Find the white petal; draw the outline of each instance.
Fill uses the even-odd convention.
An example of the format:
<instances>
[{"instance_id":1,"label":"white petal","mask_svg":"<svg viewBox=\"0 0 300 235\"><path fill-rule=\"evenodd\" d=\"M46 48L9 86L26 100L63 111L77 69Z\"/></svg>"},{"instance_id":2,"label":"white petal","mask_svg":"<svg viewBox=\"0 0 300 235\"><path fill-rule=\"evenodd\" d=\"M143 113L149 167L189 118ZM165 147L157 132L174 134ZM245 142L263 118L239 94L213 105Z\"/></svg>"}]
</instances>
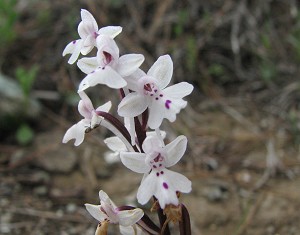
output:
<instances>
[{"instance_id":1,"label":"white petal","mask_svg":"<svg viewBox=\"0 0 300 235\"><path fill-rule=\"evenodd\" d=\"M164 174L156 178L156 182L157 186L154 195L158 200L161 207L162 208L169 204L178 205L178 199L176 193L176 192L189 193L191 190L191 181L188 179L183 175L166 169L164 169ZM155 171L150 173L155 174Z\"/></svg>"},{"instance_id":2,"label":"white petal","mask_svg":"<svg viewBox=\"0 0 300 235\"><path fill-rule=\"evenodd\" d=\"M132 146L136 145L136 138L135 129L135 125L134 118L132 117L126 118L126 117L123 119L129 119L129 124L130 122L129 128L129 132L131 139L131 144Z\"/></svg>"},{"instance_id":3,"label":"white petal","mask_svg":"<svg viewBox=\"0 0 300 235\"><path fill-rule=\"evenodd\" d=\"M104 158L105 162L111 165L116 163L119 162L120 162L119 152L113 152L109 151L104 153Z\"/></svg>"},{"instance_id":4,"label":"white petal","mask_svg":"<svg viewBox=\"0 0 300 235\"><path fill-rule=\"evenodd\" d=\"M138 208L131 210L127 210L119 211L118 214L119 220L119 224L123 226L129 226L133 225L137 222L143 217L144 213L142 209Z\"/></svg>"},{"instance_id":5,"label":"white petal","mask_svg":"<svg viewBox=\"0 0 300 235\"><path fill-rule=\"evenodd\" d=\"M192 189L191 184L192 184L190 180L188 178L181 174L176 172L165 169L164 172L164 178L169 182L169 186L176 192L176 191L184 193L188 193L191 192Z\"/></svg>"},{"instance_id":6,"label":"white petal","mask_svg":"<svg viewBox=\"0 0 300 235\"><path fill-rule=\"evenodd\" d=\"M156 189L156 175L152 173L151 173L145 177L143 181L142 181L137 193L137 198L138 202L142 205L146 204L155 193Z\"/></svg>"},{"instance_id":7,"label":"white petal","mask_svg":"<svg viewBox=\"0 0 300 235\"><path fill-rule=\"evenodd\" d=\"M81 49L81 53L82 55L86 55L93 49L95 45L94 44L87 46L83 46Z\"/></svg>"},{"instance_id":8,"label":"white petal","mask_svg":"<svg viewBox=\"0 0 300 235\"><path fill-rule=\"evenodd\" d=\"M100 202L103 202L110 206L114 209L116 208L116 205L114 203L106 193L102 190L99 191L99 196Z\"/></svg>"},{"instance_id":9,"label":"white petal","mask_svg":"<svg viewBox=\"0 0 300 235\"><path fill-rule=\"evenodd\" d=\"M166 155L165 159L166 167L168 167L172 166L178 162L182 157L186 150L187 144L187 139L185 136L181 135L182 136L179 136L174 140L172 142L165 146L164 150L166 151Z\"/></svg>"},{"instance_id":10,"label":"white petal","mask_svg":"<svg viewBox=\"0 0 300 235\"><path fill-rule=\"evenodd\" d=\"M67 54L72 54L68 61L69 64L73 64L78 58L83 45L83 40L79 39L80 40L75 40L69 43L66 47L63 52L63 56L65 56Z\"/></svg>"},{"instance_id":11,"label":"white petal","mask_svg":"<svg viewBox=\"0 0 300 235\"><path fill-rule=\"evenodd\" d=\"M150 136L145 139L142 145L142 147L144 151L144 152L149 154L155 152L160 152L162 145L161 147L161 142L157 136L157 135L153 136Z\"/></svg>"},{"instance_id":12,"label":"white petal","mask_svg":"<svg viewBox=\"0 0 300 235\"><path fill-rule=\"evenodd\" d=\"M143 113L146 109L148 105L147 97L138 93L136 92L134 92L129 94L125 97L123 99L119 105L118 108L118 114L123 117L134 117L139 115Z\"/></svg>"},{"instance_id":13,"label":"white petal","mask_svg":"<svg viewBox=\"0 0 300 235\"><path fill-rule=\"evenodd\" d=\"M164 89L164 94L171 98L176 98L176 99L185 97L186 96L190 94L193 90L193 85L190 84L186 82L182 82L171 86Z\"/></svg>"},{"instance_id":14,"label":"white petal","mask_svg":"<svg viewBox=\"0 0 300 235\"><path fill-rule=\"evenodd\" d=\"M74 139L75 139L74 145L76 146L80 145L83 141L84 140L85 132L86 126L85 128L84 122L82 119L81 121L76 124L75 124L68 129L64 136L62 141L63 143L67 143L69 140Z\"/></svg>"},{"instance_id":15,"label":"white petal","mask_svg":"<svg viewBox=\"0 0 300 235\"><path fill-rule=\"evenodd\" d=\"M147 137L154 136L154 137L157 136L156 131L148 131L150 132L146 132ZM166 132L161 130L160 129L160 133L163 139L165 139L166 135Z\"/></svg>"},{"instance_id":16,"label":"white petal","mask_svg":"<svg viewBox=\"0 0 300 235\"><path fill-rule=\"evenodd\" d=\"M101 35L106 35L111 37L112 38L116 37L116 36L122 32L122 27L118 26L108 26L104 27L101 27L103 28L99 29L98 34Z\"/></svg>"},{"instance_id":17,"label":"white petal","mask_svg":"<svg viewBox=\"0 0 300 235\"><path fill-rule=\"evenodd\" d=\"M92 115L92 112L94 109L93 105L91 101L85 92L81 91L82 92L78 92L78 93L81 98L78 105L78 110L81 115L87 119L91 119Z\"/></svg>"},{"instance_id":18,"label":"white petal","mask_svg":"<svg viewBox=\"0 0 300 235\"><path fill-rule=\"evenodd\" d=\"M122 77L128 76L130 75L138 69L143 62L144 60L144 56L140 54L126 54L128 55L124 55L119 58L116 70Z\"/></svg>"},{"instance_id":19,"label":"white petal","mask_svg":"<svg viewBox=\"0 0 300 235\"><path fill-rule=\"evenodd\" d=\"M79 59L77 63L77 65L81 71L87 74L91 73L93 71L99 66L98 63L97 58L95 57L84 57L86 58Z\"/></svg>"},{"instance_id":20,"label":"white petal","mask_svg":"<svg viewBox=\"0 0 300 235\"><path fill-rule=\"evenodd\" d=\"M116 60L119 58L119 49L115 41L111 38L105 35L99 35L96 40L98 50L97 55L98 62L99 64L103 63L104 57L103 52L106 52L112 55L113 59Z\"/></svg>"},{"instance_id":21,"label":"white petal","mask_svg":"<svg viewBox=\"0 0 300 235\"><path fill-rule=\"evenodd\" d=\"M163 89L169 84L172 77L173 71L173 63L171 57L168 55L163 55L165 56L160 56L157 60L148 71L147 75L152 77L156 79L156 85L161 89Z\"/></svg>"},{"instance_id":22,"label":"white petal","mask_svg":"<svg viewBox=\"0 0 300 235\"><path fill-rule=\"evenodd\" d=\"M115 136L113 137L111 137L104 139L104 142L110 150L119 152L124 151L124 152L127 151L126 145L125 145L119 137Z\"/></svg>"},{"instance_id":23,"label":"white petal","mask_svg":"<svg viewBox=\"0 0 300 235\"><path fill-rule=\"evenodd\" d=\"M109 112L109 110L110 110L112 105L111 101L109 101L104 104L100 106L96 109L96 111Z\"/></svg>"},{"instance_id":24,"label":"white petal","mask_svg":"<svg viewBox=\"0 0 300 235\"><path fill-rule=\"evenodd\" d=\"M121 152L120 155L121 160L124 165L131 170L138 173L146 173L150 171L150 166L146 165L145 160L146 155L144 153L130 152Z\"/></svg>"},{"instance_id":25,"label":"white petal","mask_svg":"<svg viewBox=\"0 0 300 235\"><path fill-rule=\"evenodd\" d=\"M104 67L96 69L95 71L87 75L81 82L79 86L79 90L77 91L82 91L90 87L96 86L98 84L104 84L111 88L118 89L123 87L127 84L125 80L116 72L109 66Z\"/></svg>"},{"instance_id":26,"label":"white petal","mask_svg":"<svg viewBox=\"0 0 300 235\"><path fill-rule=\"evenodd\" d=\"M176 120L176 116L180 111L182 109L187 106L187 102L181 99L167 99L165 100L162 99L158 100L154 100L149 107L149 113L148 126L152 129L154 129L158 128L161 124L164 118L168 119L170 122L174 122Z\"/></svg>"},{"instance_id":27,"label":"white petal","mask_svg":"<svg viewBox=\"0 0 300 235\"><path fill-rule=\"evenodd\" d=\"M85 205L88 212L97 220L102 222L103 221L107 218L107 215L100 210L100 205L94 205L86 203Z\"/></svg>"},{"instance_id":28,"label":"white petal","mask_svg":"<svg viewBox=\"0 0 300 235\"><path fill-rule=\"evenodd\" d=\"M98 31L98 27L97 23L95 19L90 12L84 9L82 9L81 12L81 16L82 20L79 25L78 28L78 32L81 38L85 38L89 35L94 33Z\"/></svg>"},{"instance_id":29,"label":"white petal","mask_svg":"<svg viewBox=\"0 0 300 235\"><path fill-rule=\"evenodd\" d=\"M166 115L166 109L165 109L163 104L159 104L161 103L160 101L154 102L156 101L152 102L149 108L149 112L148 125L151 129L155 129L159 128L159 127L162 123L162 122Z\"/></svg>"},{"instance_id":30,"label":"white petal","mask_svg":"<svg viewBox=\"0 0 300 235\"><path fill-rule=\"evenodd\" d=\"M83 46L83 51L84 50L85 50L85 52L83 53L82 51L82 54L87 53L90 51L86 51L87 49L85 49L84 48L87 47L91 47L91 50L96 44L96 40L95 35L91 34L87 36L84 40Z\"/></svg>"},{"instance_id":31,"label":"white petal","mask_svg":"<svg viewBox=\"0 0 300 235\"><path fill-rule=\"evenodd\" d=\"M130 75L126 77L125 76L125 81L126 80L128 84L127 85L128 89L132 90L133 91L139 91L139 85L138 83L139 79L145 76L146 76L146 74L143 70L139 69L138 68L135 72Z\"/></svg>"}]
</instances>

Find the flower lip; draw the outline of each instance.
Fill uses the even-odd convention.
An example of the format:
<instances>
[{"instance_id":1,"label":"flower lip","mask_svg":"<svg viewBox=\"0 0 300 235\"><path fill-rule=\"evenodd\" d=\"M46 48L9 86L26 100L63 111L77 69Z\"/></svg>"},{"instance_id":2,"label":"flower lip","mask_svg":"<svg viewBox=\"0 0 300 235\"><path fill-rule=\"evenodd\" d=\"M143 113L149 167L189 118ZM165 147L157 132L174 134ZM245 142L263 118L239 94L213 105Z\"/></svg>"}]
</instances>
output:
<instances>
[{"instance_id":1,"label":"flower lip","mask_svg":"<svg viewBox=\"0 0 300 235\"><path fill-rule=\"evenodd\" d=\"M102 62L106 65L110 64L110 63L113 59L113 57L109 52L103 51L104 58L103 59L104 61Z\"/></svg>"}]
</instances>

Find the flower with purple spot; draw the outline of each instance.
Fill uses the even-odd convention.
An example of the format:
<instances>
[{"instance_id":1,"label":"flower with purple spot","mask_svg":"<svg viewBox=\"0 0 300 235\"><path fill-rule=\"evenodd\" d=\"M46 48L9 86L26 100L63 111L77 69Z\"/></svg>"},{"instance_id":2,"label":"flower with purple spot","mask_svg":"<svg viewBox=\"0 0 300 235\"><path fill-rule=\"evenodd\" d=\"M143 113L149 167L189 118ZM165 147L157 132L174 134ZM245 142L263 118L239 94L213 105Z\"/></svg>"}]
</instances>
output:
<instances>
[{"instance_id":1,"label":"flower with purple spot","mask_svg":"<svg viewBox=\"0 0 300 235\"><path fill-rule=\"evenodd\" d=\"M120 210L108 196L102 189L99 193L100 205L85 204L87 210L95 219L99 221L99 226L98 224L97 230L107 230L107 224L119 224L120 228L121 234L129 234L125 232L125 231L128 226L133 226L143 217L144 213L142 209L138 208L127 210Z\"/></svg>"},{"instance_id":2,"label":"flower with purple spot","mask_svg":"<svg viewBox=\"0 0 300 235\"><path fill-rule=\"evenodd\" d=\"M89 11L82 9L81 12L81 17L82 21L78 24L78 33L81 39L74 40L68 44L65 48L63 52L63 57L67 54L71 54L71 55L68 61L69 64L73 64L79 57L80 53L84 55L88 54L96 45L96 40L99 35L105 35L111 37L112 39L122 32L122 27L118 26L108 26L98 29L98 25L95 19Z\"/></svg>"},{"instance_id":3,"label":"flower with purple spot","mask_svg":"<svg viewBox=\"0 0 300 235\"><path fill-rule=\"evenodd\" d=\"M91 87L95 86L99 84L103 84L113 89L117 89L125 87L127 83L124 77L128 76L135 72L140 66L144 60L144 56L140 54L127 54L119 57L119 49L115 41L110 37L106 35L99 35L96 41L98 50L96 57L85 57L77 61L77 66L87 75L81 82L79 86L79 92Z\"/></svg>"},{"instance_id":4,"label":"flower with purple spot","mask_svg":"<svg viewBox=\"0 0 300 235\"><path fill-rule=\"evenodd\" d=\"M146 204L152 196L156 196L161 208L165 208L166 205L178 205L179 203L176 192L189 193L191 190L191 181L183 175L167 169L177 163L182 158L187 146L187 138L184 136L180 136L166 146L164 146L160 139L156 136L150 136L145 139L142 146L144 153L130 152L122 152L120 156L122 163L128 168L138 173L143 173L145 174L137 193L137 199L140 204Z\"/></svg>"},{"instance_id":5,"label":"flower with purple spot","mask_svg":"<svg viewBox=\"0 0 300 235\"><path fill-rule=\"evenodd\" d=\"M140 115L148 108L149 112L148 126L153 129L157 129L161 124L164 118L165 118L172 122L176 121L176 116L180 111L182 109L186 107L187 103L183 98L191 93L193 89L192 85L186 82L183 82L167 87L170 82L173 72L173 63L171 58L169 55L165 55L158 58L158 59L149 70L147 74L140 70L136 71L140 79L136 79L136 74L132 74L136 83L135 85L131 80L130 82L130 75L127 81L129 85L128 88L134 92L129 93L121 102L118 107L118 115L125 117L134 117Z\"/></svg>"},{"instance_id":6,"label":"flower with purple spot","mask_svg":"<svg viewBox=\"0 0 300 235\"><path fill-rule=\"evenodd\" d=\"M95 109L91 101L87 95L84 92L80 92L78 93L81 98L78 105L78 110L79 112L84 118L80 121L69 128L65 134L62 142L65 143L72 139L75 139L74 145L77 146L81 144L83 142L87 129L92 129L99 125L102 119L102 117L98 116L95 111L100 111L107 112L110 110L111 106L111 102L109 101L103 105L98 107L99 108Z\"/></svg>"}]
</instances>

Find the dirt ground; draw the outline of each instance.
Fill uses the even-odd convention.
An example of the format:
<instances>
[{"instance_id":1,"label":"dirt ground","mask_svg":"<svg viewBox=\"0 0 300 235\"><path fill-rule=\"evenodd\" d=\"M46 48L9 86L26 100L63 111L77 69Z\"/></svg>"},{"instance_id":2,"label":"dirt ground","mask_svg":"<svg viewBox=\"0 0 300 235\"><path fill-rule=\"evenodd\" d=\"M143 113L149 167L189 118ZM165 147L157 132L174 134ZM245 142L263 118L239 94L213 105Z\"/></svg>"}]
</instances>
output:
<instances>
[{"instance_id":1,"label":"dirt ground","mask_svg":"<svg viewBox=\"0 0 300 235\"><path fill-rule=\"evenodd\" d=\"M100 189L106 191L117 204L136 204L135 196L142 177L128 170L119 162L109 163L104 160L104 154L108 150L102 140L112 134L102 128L88 134L83 144L78 147L61 143L65 131L80 119L74 99L76 87L84 75L73 66L67 65L67 58L62 58L61 54L66 44L77 36L76 28L79 21L80 8L87 8L95 15L99 25L114 24L123 26L123 31L118 42L122 51L143 53L147 59L143 67L148 68L159 55L170 53L174 61L174 82L186 80L194 84L195 90L188 99L189 105L178 117L175 123L164 123L163 129L168 131L167 140L173 140L179 133L188 137L188 149L181 163L173 169L186 175L192 182L192 191L189 195L182 194L181 199L190 212L193 235L300 235L300 153L299 60L297 48L292 42L299 39L298 31L300 19L296 17L299 8L294 1L237 1L216 1L210 4L203 1L142 1L137 3L118 1L27 1L17 3L18 20L14 26L18 36L6 48L1 46L1 73L13 78L17 67L29 68L37 63L39 71L32 90L32 97L40 102L42 112L35 118L22 117L34 131L34 139L25 146L16 141L15 134L18 125L1 131L0 154L0 234L42 235L51 234L95 234L96 221L85 210L84 203L98 204L98 193ZM118 95L112 95L106 90L90 94L100 100L110 99L114 103L118 103ZM112 226L109 234L118 234L117 230ZM150 209L150 204L143 209Z\"/></svg>"}]
</instances>

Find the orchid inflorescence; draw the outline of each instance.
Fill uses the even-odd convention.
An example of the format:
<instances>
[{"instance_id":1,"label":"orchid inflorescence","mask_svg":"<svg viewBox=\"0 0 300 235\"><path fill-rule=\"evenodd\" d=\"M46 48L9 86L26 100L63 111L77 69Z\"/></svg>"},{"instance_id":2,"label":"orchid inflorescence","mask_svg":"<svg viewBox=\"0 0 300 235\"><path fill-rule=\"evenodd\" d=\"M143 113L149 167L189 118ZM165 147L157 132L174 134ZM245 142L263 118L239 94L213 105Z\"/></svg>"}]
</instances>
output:
<instances>
[{"instance_id":1,"label":"orchid inflorescence","mask_svg":"<svg viewBox=\"0 0 300 235\"><path fill-rule=\"evenodd\" d=\"M80 38L69 43L63 51L63 56L71 54L68 63L73 65L77 60L77 65L86 75L79 85L78 92L81 99L78 105L78 111L84 118L69 128L63 138L63 144L74 138L74 145L78 147L84 140L85 134L100 126L104 126L116 135L104 141L113 152L112 157L120 158L122 163L132 171L143 174L143 178L137 192L137 201L144 206L151 198L154 202L151 209L158 212L160 225L156 225L145 213L142 209L129 206L117 207L103 190L99 191L100 205L86 204L86 209L99 223L96 230L96 234L107 234L107 224L119 224L121 234L171 234L168 225L170 221L179 223L180 234L191 234L190 224L188 212L185 206L179 202L179 193L189 193L191 189L191 181L182 174L167 169L176 164L183 156L187 147L187 138L182 135L166 145L164 141L166 134L160 127L164 119L174 122L179 111L187 106L187 102L182 99L193 91L193 86L185 81L169 86L173 72L173 62L169 55L160 56L150 68L147 73L139 68L144 60L144 56L140 54L128 54L120 56L118 47L114 39L123 29L119 26L108 26L99 29L96 21L89 11L81 9L81 21L78 26L78 31ZM124 123L108 112L113 104L109 101L95 109L90 99L86 93L86 90L99 84L121 91L121 101L118 107L118 115L123 118ZM84 57L78 60L79 54L86 55L94 49L98 49L95 57Z\"/></svg>"}]
</instances>

